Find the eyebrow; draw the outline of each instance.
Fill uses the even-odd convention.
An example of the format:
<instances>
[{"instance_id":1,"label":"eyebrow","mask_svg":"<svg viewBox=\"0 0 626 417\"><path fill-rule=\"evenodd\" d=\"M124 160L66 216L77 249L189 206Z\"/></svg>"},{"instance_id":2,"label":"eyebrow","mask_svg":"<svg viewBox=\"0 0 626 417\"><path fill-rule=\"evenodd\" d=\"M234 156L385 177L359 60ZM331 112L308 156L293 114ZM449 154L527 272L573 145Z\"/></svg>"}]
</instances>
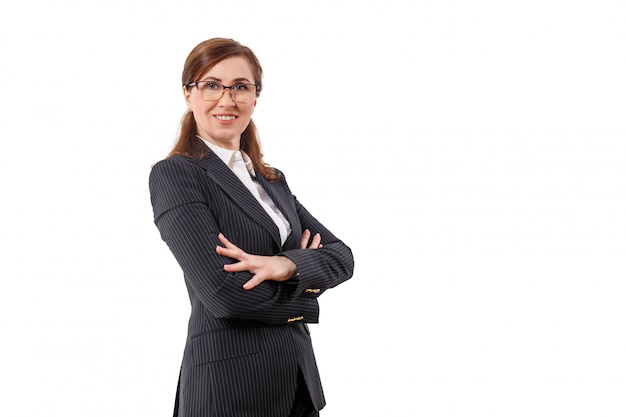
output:
<instances>
[{"instance_id":1,"label":"eyebrow","mask_svg":"<svg viewBox=\"0 0 626 417\"><path fill-rule=\"evenodd\" d=\"M254 84L254 83L245 77L241 77L234 79L233 82L236 83L244 82ZM200 81L204 81L211 80L222 83L223 82L222 79L215 77L210 76Z\"/></svg>"}]
</instances>

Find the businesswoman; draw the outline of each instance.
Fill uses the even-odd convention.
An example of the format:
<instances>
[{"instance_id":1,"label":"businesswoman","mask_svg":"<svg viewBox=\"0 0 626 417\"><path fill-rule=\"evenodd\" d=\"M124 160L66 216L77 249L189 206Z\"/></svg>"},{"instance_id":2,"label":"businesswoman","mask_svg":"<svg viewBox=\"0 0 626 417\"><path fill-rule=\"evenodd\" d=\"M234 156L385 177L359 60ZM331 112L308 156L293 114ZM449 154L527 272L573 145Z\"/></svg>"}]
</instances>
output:
<instances>
[{"instance_id":1,"label":"businesswoman","mask_svg":"<svg viewBox=\"0 0 626 417\"><path fill-rule=\"evenodd\" d=\"M192 308L176 397L174 416L184 417L316 417L325 402L307 323L318 323L318 296L352 277L354 263L351 250L307 211L292 194L282 173L263 162L255 126L251 118L262 88L262 68L251 49L231 39L215 38L199 43L186 59L182 76L182 90L188 109L182 120L179 138L169 156L154 165L150 173L149 184L155 224L182 269Z\"/></svg>"}]
</instances>

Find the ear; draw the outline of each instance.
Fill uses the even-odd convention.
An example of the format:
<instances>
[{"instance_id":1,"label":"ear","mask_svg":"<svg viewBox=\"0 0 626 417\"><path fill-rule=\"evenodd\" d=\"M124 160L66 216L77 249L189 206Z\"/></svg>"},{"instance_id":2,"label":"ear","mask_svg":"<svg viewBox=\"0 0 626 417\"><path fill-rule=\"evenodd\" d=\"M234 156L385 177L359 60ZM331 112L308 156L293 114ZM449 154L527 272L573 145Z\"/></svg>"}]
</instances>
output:
<instances>
[{"instance_id":1,"label":"ear","mask_svg":"<svg viewBox=\"0 0 626 417\"><path fill-rule=\"evenodd\" d=\"M190 100L191 90L183 86L182 88L185 101L186 104L189 109L191 109L191 104Z\"/></svg>"}]
</instances>

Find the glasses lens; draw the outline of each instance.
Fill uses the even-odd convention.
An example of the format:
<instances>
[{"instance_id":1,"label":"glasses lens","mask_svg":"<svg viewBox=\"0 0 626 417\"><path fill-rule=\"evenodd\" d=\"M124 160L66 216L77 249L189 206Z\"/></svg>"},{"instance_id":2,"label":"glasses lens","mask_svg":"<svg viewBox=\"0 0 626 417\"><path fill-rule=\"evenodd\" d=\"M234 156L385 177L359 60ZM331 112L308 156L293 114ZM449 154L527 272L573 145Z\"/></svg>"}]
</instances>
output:
<instances>
[{"instance_id":1,"label":"glasses lens","mask_svg":"<svg viewBox=\"0 0 626 417\"><path fill-rule=\"evenodd\" d=\"M202 98L207 101L215 101L220 99L224 93L224 89L228 89L233 100L239 102L246 103L254 100L256 89L256 85L244 84L237 84L227 87L215 82L208 81L198 83L198 88L202 94Z\"/></svg>"},{"instance_id":2,"label":"glasses lens","mask_svg":"<svg viewBox=\"0 0 626 417\"><path fill-rule=\"evenodd\" d=\"M254 85L246 84L236 84L230 88L231 93L234 100L238 102L246 103L252 101L253 101L255 94L256 88Z\"/></svg>"},{"instance_id":3,"label":"glasses lens","mask_svg":"<svg viewBox=\"0 0 626 417\"><path fill-rule=\"evenodd\" d=\"M204 100L209 101L218 100L222 94L224 88L220 84L213 82L199 82L198 85L198 89L201 93Z\"/></svg>"}]
</instances>

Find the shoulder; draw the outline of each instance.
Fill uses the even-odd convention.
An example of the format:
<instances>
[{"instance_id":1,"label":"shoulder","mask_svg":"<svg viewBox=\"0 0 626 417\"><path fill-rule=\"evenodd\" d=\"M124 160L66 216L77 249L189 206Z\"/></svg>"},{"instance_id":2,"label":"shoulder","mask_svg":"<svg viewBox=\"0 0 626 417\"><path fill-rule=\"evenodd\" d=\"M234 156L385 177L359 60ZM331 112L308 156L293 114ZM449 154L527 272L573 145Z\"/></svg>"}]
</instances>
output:
<instances>
[{"instance_id":1,"label":"shoulder","mask_svg":"<svg viewBox=\"0 0 626 417\"><path fill-rule=\"evenodd\" d=\"M185 178L191 176L202 174L202 169L188 158L179 155L175 155L157 162L153 165L150 172L150 182L158 180L168 179Z\"/></svg>"},{"instance_id":2,"label":"shoulder","mask_svg":"<svg viewBox=\"0 0 626 417\"><path fill-rule=\"evenodd\" d=\"M176 206L197 202L205 201L206 196L204 183L206 177L205 173L202 169L187 158L180 156L173 156L160 161L153 165L149 178L149 190L155 214L157 216Z\"/></svg>"},{"instance_id":3,"label":"shoulder","mask_svg":"<svg viewBox=\"0 0 626 417\"><path fill-rule=\"evenodd\" d=\"M267 181L269 187L271 187L274 192L280 193L283 197L288 199L295 198L291 190L286 178L285 174L280 170L274 167L272 168L277 178L273 181Z\"/></svg>"},{"instance_id":4,"label":"shoulder","mask_svg":"<svg viewBox=\"0 0 626 417\"><path fill-rule=\"evenodd\" d=\"M151 172L155 172L173 170L187 170L197 166L188 158L180 155L174 155L159 161L152 166Z\"/></svg>"},{"instance_id":5,"label":"shoulder","mask_svg":"<svg viewBox=\"0 0 626 417\"><path fill-rule=\"evenodd\" d=\"M152 166L149 176L149 185L151 192L160 189L167 189L171 192L177 192L182 189L197 188L202 186L198 185L207 177L203 169L188 158L179 155L175 155L159 161Z\"/></svg>"},{"instance_id":6,"label":"shoulder","mask_svg":"<svg viewBox=\"0 0 626 417\"><path fill-rule=\"evenodd\" d=\"M272 182L279 183L281 183L286 184L286 179L284 174L280 169L273 167L271 167L271 170L275 176L276 179Z\"/></svg>"}]
</instances>

